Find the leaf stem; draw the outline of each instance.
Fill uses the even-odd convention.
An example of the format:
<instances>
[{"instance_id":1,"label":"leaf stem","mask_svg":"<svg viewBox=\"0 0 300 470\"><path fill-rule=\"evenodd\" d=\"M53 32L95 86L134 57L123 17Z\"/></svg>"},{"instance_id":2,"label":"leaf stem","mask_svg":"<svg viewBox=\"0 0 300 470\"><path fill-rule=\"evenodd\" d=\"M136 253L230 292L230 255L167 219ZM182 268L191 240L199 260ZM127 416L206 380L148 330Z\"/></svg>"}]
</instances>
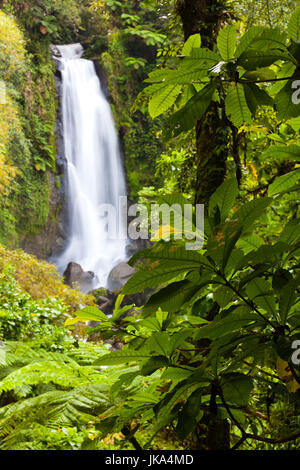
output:
<instances>
[{"instance_id":1,"label":"leaf stem","mask_svg":"<svg viewBox=\"0 0 300 470\"><path fill-rule=\"evenodd\" d=\"M265 83L281 81L293 79L297 79L299 77L293 77L294 76L290 77L276 78L264 80L246 80L241 78L236 80L239 83ZM231 79L230 81L232 81Z\"/></svg>"}]
</instances>

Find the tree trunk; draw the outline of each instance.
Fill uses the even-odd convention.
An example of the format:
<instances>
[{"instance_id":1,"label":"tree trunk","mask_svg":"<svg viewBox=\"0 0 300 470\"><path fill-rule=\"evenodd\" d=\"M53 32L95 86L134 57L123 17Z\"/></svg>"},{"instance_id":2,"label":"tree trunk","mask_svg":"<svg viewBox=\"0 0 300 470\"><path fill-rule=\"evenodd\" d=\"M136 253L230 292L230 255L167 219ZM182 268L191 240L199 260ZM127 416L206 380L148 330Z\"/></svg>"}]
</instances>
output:
<instances>
[{"instance_id":1,"label":"tree trunk","mask_svg":"<svg viewBox=\"0 0 300 470\"><path fill-rule=\"evenodd\" d=\"M195 203L204 203L207 211L209 198L225 178L229 141L229 126L224 111L224 105L213 102L204 115L196 124L197 168L197 175L195 193ZM212 49L216 41L217 35L226 14L224 0L177 0L176 9L182 20L185 41L190 35L201 33L202 46ZM218 418L218 409L216 399L216 390L212 383L210 410L203 417L194 436L195 449L226 450L230 448L230 430L228 420Z\"/></svg>"},{"instance_id":2,"label":"tree trunk","mask_svg":"<svg viewBox=\"0 0 300 470\"><path fill-rule=\"evenodd\" d=\"M209 199L212 194L223 181L226 173L226 162L228 154L229 129L222 104L212 103L203 117L197 122L196 129L197 163L197 175L195 191L195 203L204 203L207 209ZM201 33L202 46L212 49L216 41L217 36L225 17L228 13L224 4L224 0L177 0L176 9L181 18L182 22L185 41L191 35Z\"/></svg>"},{"instance_id":3,"label":"tree trunk","mask_svg":"<svg viewBox=\"0 0 300 470\"><path fill-rule=\"evenodd\" d=\"M209 198L217 188L224 180L226 173L226 164L228 153L228 148L229 130L227 121L224 115L224 111L219 108L216 103L212 103L202 119L197 122L196 129L197 161L197 171L195 193L195 203L204 203L207 210Z\"/></svg>"}]
</instances>

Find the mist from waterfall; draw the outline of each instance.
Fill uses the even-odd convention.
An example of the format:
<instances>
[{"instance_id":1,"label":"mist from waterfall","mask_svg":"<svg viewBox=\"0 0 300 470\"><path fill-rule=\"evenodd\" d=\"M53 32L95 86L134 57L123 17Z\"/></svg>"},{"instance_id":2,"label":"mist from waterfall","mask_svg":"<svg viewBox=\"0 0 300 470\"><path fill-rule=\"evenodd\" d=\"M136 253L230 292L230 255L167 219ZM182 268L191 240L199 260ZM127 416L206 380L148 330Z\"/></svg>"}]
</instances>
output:
<instances>
[{"instance_id":1,"label":"mist from waterfall","mask_svg":"<svg viewBox=\"0 0 300 470\"><path fill-rule=\"evenodd\" d=\"M113 205L118 213L119 197L126 195L125 181L121 161L118 140L110 107L102 90L93 62L82 58L83 50L82 46L78 44L64 46L56 46L60 53L62 66L62 97L63 131L64 142L67 165L67 183L66 198L68 210L69 238L65 250L56 261L59 271L63 272L70 261L80 264L85 271L93 271L97 277L97 286L106 286L107 278L112 268L121 261L125 259L126 240L111 239L107 232L107 225L104 217L99 215L99 207L103 204Z\"/></svg>"}]
</instances>

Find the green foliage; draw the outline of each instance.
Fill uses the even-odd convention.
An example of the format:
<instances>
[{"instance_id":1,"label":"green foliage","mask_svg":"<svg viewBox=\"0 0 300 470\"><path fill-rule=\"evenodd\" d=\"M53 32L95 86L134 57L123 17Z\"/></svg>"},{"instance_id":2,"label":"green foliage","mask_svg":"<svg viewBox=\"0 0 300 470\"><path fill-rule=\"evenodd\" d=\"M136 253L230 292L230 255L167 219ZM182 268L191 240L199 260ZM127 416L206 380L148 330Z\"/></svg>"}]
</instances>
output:
<instances>
[{"instance_id":1,"label":"green foliage","mask_svg":"<svg viewBox=\"0 0 300 470\"><path fill-rule=\"evenodd\" d=\"M13 1L7 0L2 0L0 4L1 7L18 17L28 32L38 40L47 44L53 41L60 41L67 42L72 40L72 36L80 25L81 21L80 16L80 9L74 0L61 1L49 0L38 2L34 0L25 3L20 0Z\"/></svg>"},{"instance_id":2,"label":"green foliage","mask_svg":"<svg viewBox=\"0 0 300 470\"><path fill-rule=\"evenodd\" d=\"M149 104L149 110L150 116L154 118L161 114L170 108L174 104L181 89L181 85L171 85L164 88L163 93L155 96L153 98Z\"/></svg>"},{"instance_id":3,"label":"green foliage","mask_svg":"<svg viewBox=\"0 0 300 470\"><path fill-rule=\"evenodd\" d=\"M0 409L0 431L3 449L46 449L51 443L50 437L47 433L47 429L60 432L62 428L66 427L69 433L73 428L73 438L79 440L77 447L82 443L83 439L79 432L84 431L85 424L96 414L100 413L107 401L105 394L107 377L101 377L102 386L95 383L101 374L97 373L92 367L85 365L81 366L75 358L79 352L85 352L87 364L89 351L93 349L99 353L101 348L82 347L78 351L69 346L68 354L45 352L34 343L22 343L6 342L6 363L0 367L0 377L1 401L7 404ZM39 429L38 435L30 431L35 428ZM83 432L83 436L88 434ZM69 444L68 448L73 448Z\"/></svg>"},{"instance_id":4,"label":"green foliage","mask_svg":"<svg viewBox=\"0 0 300 470\"><path fill-rule=\"evenodd\" d=\"M259 5L256 1L250 0L236 2L235 0L230 0L229 4L233 4L237 17L241 20L243 28L247 29L254 25L261 25L263 26L268 25L271 27L280 27L281 30L286 30L288 25L287 19L290 15L298 6L298 2L294 0L286 0L284 3L279 0L270 0Z\"/></svg>"},{"instance_id":5,"label":"green foliage","mask_svg":"<svg viewBox=\"0 0 300 470\"><path fill-rule=\"evenodd\" d=\"M200 48L201 46L201 38L200 34L196 34L191 36L190 36L186 42L185 43L182 49L182 55L187 56L191 56L193 49Z\"/></svg>"},{"instance_id":6,"label":"green foliage","mask_svg":"<svg viewBox=\"0 0 300 470\"><path fill-rule=\"evenodd\" d=\"M41 347L47 349L55 351L61 349L66 339L66 333L61 325L63 316L65 313L65 307L63 303L55 299L33 300L31 296L23 291L17 283L13 275L15 270L7 266L1 275L0 282L0 336L1 340L25 341L29 338L39 340L40 338Z\"/></svg>"},{"instance_id":7,"label":"green foliage","mask_svg":"<svg viewBox=\"0 0 300 470\"><path fill-rule=\"evenodd\" d=\"M44 261L39 261L35 257L25 253L21 250L10 250L0 245L0 270L3 271L7 265L12 266L15 271L14 275L20 287L35 299L43 299L50 298L61 299L67 307L68 311L74 311L81 305L93 305L93 297L88 295L84 295L77 290L71 288L65 285L62 278L58 273L55 266Z\"/></svg>"},{"instance_id":8,"label":"green foliage","mask_svg":"<svg viewBox=\"0 0 300 470\"><path fill-rule=\"evenodd\" d=\"M137 100L136 107L148 102L149 112L156 116L161 112L166 118L166 123L163 127L162 135L168 140L170 164L170 170L164 172L164 183L161 190L170 191L169 180L173 181L174 175L172 168L172 151L181 152L183 148L194 147L194 164L188 167L184 165L180 177L183 183L179 188L190 187L189 196L198 191L200 175L196 173L196 166L203 158L196 154L201 150L196 148L195 127L196 123L205 125L204 115L209 117L209 110L213 109L225 118L225 113L231 121L227 130L229 137L228 144L215 149L221 160L224 154L229 152L227 167L229 173L235 171L241 174L244 186L243 195L254 190L260 195L276 176L292 170L290 159L292 146L297 145L297 121L298 105L292 102L293 89L297 77L296 66L298 59L297 47L292 39L288 40L287 35L275 27L271 29L264 26L253 26L245 32L245 24L240 22L222 29L213 51L201 47L200 35L192 36L186 43L186 53L168 61L169 68L157 69L150 73L146 83L152 83L144 89ZM268 148L272 143L282 147L282 159L275 161ZM230 59L224 60L218 48L230 46ZM177 97L172 94L172 100L164 99L171 90L176 90L176 85L181 87ZM165 162L164 155L157 159L158 173ZM227 132L224 128L217 131L221 133ZM296 123L295 130L289 123ZM297 17L297 10L292 18ZM205 91L213 91L209 95Z\"/></svg>"},{"instance_id":9,"label":"green foliage","mask_svg":"<svg viewBox=\"0 0 300 470\"><path fill-rule=\"evenodd\" d=\"M48 169L55 169L55 160L56 152L53 133L56 111L54 92L53 63L51 64L48 51L44 55L39 51L39 66L34 63L35 59L26 51L30 43L25 41L24 35L13 18L0 11L1 26L0 39L1 56L0 60L5 86L5 102L0 104L1 124L0 128L1 152L0 190L4 196L1 200L0 211L0 217L2 221L0 229L0 240L11 246L17 246L20 235L36 232L46 224L48 218L50 190L47 175L43 173Z\"/></svg>"},{"instance_id":10,"label":"green foliage","mask_svg":"<svg viewBox=\"0 0 300 470\"><path fill-rule=\"evenodd\" d=\"M64 328L63 322L66 317L66 307L62 301L52 298L35 300L19 286L14 277L14 270L7 266L0 276L0 331L1 349L0 372L0 448L6 450L11 449L15 450L76 449L82 448L86 442L92 443L94 438L98 438L98 448L107 448L106 444L101 442L103 437L95 428L99 413L103 412L109 404L108 384L112 377L112 371L107 375L94 366L95 359L108 350L103 346L83 343Z\"/></svg>"},{"instance_id":11,"label":"green foliage","mask_svg":"<svg viewBox=\"0 0 300 470\"><path fill-rule=\"evenodd\" d=\"M287 233L291 233L290 222L271 243L262 241L258 247L249 249L246 243L273 200L263 197L246 203L236 209L237 186L234 180L227 180L211 198L209 214L206 220L206 243L201 252L189 251L174 242L161 242L133 257L131 263L141 260L138 271L123 288L124 295L156 287L140 316L124 317L120 315L107 319L93 311L100 323L99 329L104 332L111 329L127 343L121 351L111 352L97 360L97 365L129 364L138 366L138 372L128 375L128 382L123 383L124 391L136 376L160 378L162 391L148 400L148 394L134 391L127 396L125 403L110 412L110 416L121 416L137 420L145 426L147 421L154 436L157 430L171 423L176 426L178 437L184 440L211 411L211 401L213 395L218 417L233 419L234 432L232 438L234 443L246 433L248 440L267 436L276 443L276 437L266 423L253 432L252 407L261 399L260 380L267 380L268 386L278 401L287 405L287 393L293 394L293 408L296 417L299 413L298 383L289 371L289 383L281 374L278 360L291 361L293 339L300 338L299 323L299 302L296 296L291 294L299 283L297 252L299 248L299 225L293 220L293 235L287 244ZM208 312L202 308L203 300L213 294L214 303ZM275 182L276 194L287 189L280 176ZM297 432L296 421L285 425L287 434ZM73 322L87 319L84 309ZM143 413L138 399L143 396ZM299 367L294 364L295 375L299 374ZM120 382L118 393L121 397L123 388ZM117 393L116 384L111 388ZM132 410L128 417L128 405ZM199 411L195 415L194 406Z\"/></svg>"},{"instance_id":12,"label":"green foliage","mask_svg":"<svg viewBox=\"0 0 300 470\"><path fill-rule=\"evenodd\" d=\"M191 141L190 145L185 146L185 148L170 147L167 152L160 155L156 163L156 175L164 179L165 182L163 190L167 193L176 193L191 194L193 190L194 186L195 158L195 147Z\"/></svg>"},{"instance_id":13,"label":"green foliage","mask_svg":"<svg viewBox=\"0 0 300 470\"><path fill-rule=\"evenodd\" d=\"M289 45L285 34L276 29L271 29L253 26L240 38L236 48L237 34L235 25L230 25L220 31L217 41L219 55L214 52L198 46L190 48L190 42L185 43L189 56L181 60L176 70L161 69L151 73L146 81L155 84L146 89L143 93L150 97L149 106L150 116L155 117L164 112L175 104L176 113L172 115L168 123L168 135L176 135L189 129L194 126L195 120L200 119L212 100L218 102L221 108L224 97L224 86L226 92L225 109L227 116L235 126L239 127L243 124L248 125L252 123L258 106L273 106L273 101L269 95L270 89L266 85L262 88L254 84L264 82L268 84L267 71L272 76L269 80L282 79L285 85L277 94L274 100L279 119L288 119L297 116L298 110L297 105L293 104L292 97L293 70L289 72L289 81L281 72L286 66L299 64L298 49L293 43L294 31ZM291 19L291 24L297 25L297 19L299 15L299 9L297 9ZM265 78L258 77L252 78L253 74L263 68ZM188 100L191 85L195 87L194 96ZM175 99L181 94L183 99Z\"/></svg>"},{"instance_id":14,"label":"green foliage","mask_svg":"<svg viewBox=\"0 0 300 470\"><path fill-rule=\"evenodd\" d=\"M157 433L165 434L174 447L206 449L210 426L230 420L231 447L247 449L292 449L297 447L299 432L299 365L292 361L294 339L299 341L299 233L297 197L299 186L299 105L292 102L293 84L299 70L299 8L293 13L285 32L276 28L274 13L262 8L263 25L245 29L245 22L227 25L219 34L213 51L202 47L200 34L192 35L184 46L175 42L170 45L161 9L167 2L159 2L160 20L155 24L153 2L93 1L82 17L76 3L49 0L40 4L32 2L1 2L21 20L30 39L26 47L35 55L24 61L25 45L16 25L11 21L12 33L21 39L6 56L8 89L7 126L0 129L6 140L0 148L0 188L10 183L12 191L0 211L3 226L1 238L8 240L31 228L37 229L46 221L48 196L45 170L54 168L53 126L55 113L53 73L46 50L51 40L68 42L81 23L97 17L104 27L98 40L89 39L89 57L106 48L101 60L106 70L117 123L123 134L127 159L128 178L133 193L170 203L190 203L195 183L195 123L204 117L212 104L226 118L231 130L231 141L220 152L229 151L228 178L213 194L206 209L204 247L200 250L186 250L185 241L160 242L134 256L129 263L139 266L137 272L126 284L110 317L91 304L92 300L66 287L52 266L21 253L0 248L0 265L14 265L16 272L5 267L0 280L0 337L5 343L0 345L0 444L2 449L99 449L131 446L129 437L136 437L144 449L157 449ZM107 346L80 341L75 332L82 334L122 343L122 349L109 351ZM145 291L148 297L145 307L121 306L125 295ZM142 91L133 109L139 110L134 117L128 116L134 97L147 73L149 86ZM160 158L162 128L172 142ZM240 188L233 174L237 164L242 168L244 179ZM28 219L28 212L37 206L43 194L42 207ZM148 122L145 104L156 121ZM61 327L64 319L66 327L75 328L73 334ZM169 192L185 192L187 199ZM154 185L163 181L165 185L158 191ZM155 63L163 66L149 73ZM22 74L26 74L29 82L26 87ZM92 328L82 323L97 322ZM159 449L167 445L159 439ZM26 208L22 215L15 208Z\"/></svg>"},{"instance_id":15,"label":"green foliage","mask_svg":"<svg viewBox=\"0 0 300 470\"><path fill-rule=\"evenodd\" d=\"M298 436L300 373L299 364L292 362L293 342L300 337L298 288L299 226L294 202L298 188L299 172L294 162L299 160L296 130L284 122L299 117L298 107L292 105L292 79L300 57L294 44L295 31L289 27L290 41L280 30L254 26L237 40L236 26L229 26L220 33L217 41L218 53L201 48L198 36L190 38L183 50L185 56L178 58L177 68L154 70L146 81L152 84L139 95L149 100L149 110L153 117L168 112L167 135L174 137L192 128L203 115L212 101L226 114L237 134L250 132L260 118L268 126L272 119L282 127L268 136L268 143L262 146L261 154L285 168L265 184L260 198L255 194L247 198L240 192L235 178L228 178L212 195L205 220L205 243L201 251L187 251L183 241L160 242L134 256L129 263L138 266L138 270L123 288L123 295L149 291L148 301L141 311L135 310L127 317L121 312L108 320L94 311L99 323L97 331L105 335L113 333L125 343L122 350L108 353L97 361L97 365L127 364L128 374L112 385L111 392L121 399L126 392L126 400L104 414L115 422L114 429L119 431L120 421L130 424L131 420L148 427L152 436L144 448L151 446L151 440L159 430L167 426L175 427L179 440L198 438L196 448L205 448L207 423L229 419L232 425L231 434L232 446L249 449L253 440L259 448L283 448L286 435L289 448L295 448ZM160 387L143 393L128 388L138 376L159 381ZM272 396L272 410L267 409L266 421L257 421L256 416L265 416L265 396ZM293 418L277 422L280 409ZM72 323L86 318L84 312L78 312ZM273 79L285 82L281 88L270 85ZM284 220L283 214L293 210L293 220ZM297 24L297 9L289 24Z\"/></svg>"},{"instance_id":16,"label":"green foliage","mask_svg":"<svg viewBox=\"0 0 300 470\"><path fill-rule=\"evenodd\" d=\"M95 363L95 359L104 354L108 350L104 346L81 342L75 343L70 342L64 343L64 352L54 352L42 350L36 341L24 342L5 341L5 359L0 366L0 441L2 450L97 450L122 448L123 449L133 449L131 445L122 433L113 433L112 423L105 415L107 409L118 406L118 401L108 392L112 381L126 383L125 376L123 368L113 367L101 370ZM137 377L134 388L141 391L147 388ZM162 437L160 443L163 448L168 445ZM145 441L144 433L139 433L141 439ZM119 425L123 428L121 419Z\"/></svg>"},{"instance_id":17,"label":"green foliage","mask_svg":"<svg viewBox=\"0 0 300 470\"><path fill-rule=\"evenodd\" d=\"M222 59L226 61L234 57L234 53L236 44L237 36L236 26L234 25L230 25L226 27L222 29L221 29L218 35L217 42L218 48L220 52Z\"/></svg>"},{"instance_id":18,"label":"green foliage","mask_svg":"<svg viewBox=\"0 0 300 470\"><path fill-rule=\"evenodd\" d=\"M226 111L228 116L236 127L240 127L243 123L248 124L252 122L250 109L249 109L247 104L244 90L242 85L238 84L232 88L228 93L226 97Z\"/></svg>"}]
</instances>

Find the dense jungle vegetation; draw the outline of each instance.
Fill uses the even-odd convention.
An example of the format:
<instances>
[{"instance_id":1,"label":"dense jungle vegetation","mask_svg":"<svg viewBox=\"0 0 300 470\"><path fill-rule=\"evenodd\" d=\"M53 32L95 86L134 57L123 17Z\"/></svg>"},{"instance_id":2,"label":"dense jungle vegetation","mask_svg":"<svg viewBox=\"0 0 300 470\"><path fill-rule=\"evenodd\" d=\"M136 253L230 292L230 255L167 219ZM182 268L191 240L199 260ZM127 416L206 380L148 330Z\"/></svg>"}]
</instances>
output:
<instances>
[{"instance_id":1,"label":"dense jungle vegetation","mask_svg":"<svg viewBox=\"0 0 300 470\"><path fill-rule=\"evenodd\" d=\"M300 378L299 237L298 210L300 167L300 8L295 0L143 0L0 0L0 449L5 450L101 450L108 449L285 450L300 448ZM138 268L120 292L116 293L111 317L97 307L97 298L66 286L52 264L23 251L27 241L57 225L61 207L53 203L54 193L60 189L63 177L57 166L56 121L58 103L50 44L82 43L86 57L95 61L107 79L110 101L123 150L129 194L133 202L171 204L175 212L169 224L152 233L152 245L134 255L128 263ZM186 240L175 236L182 208L189 203L204 203L205 221L202 249L186 250ZM146 292L145 306L135 306L135 295ZM195 231L196 212L185 217ZM87 321L97 322L96 327L86 326ZM113 342L123 345L118 349L110 347Z\"/></svg>"}]
</instances>

